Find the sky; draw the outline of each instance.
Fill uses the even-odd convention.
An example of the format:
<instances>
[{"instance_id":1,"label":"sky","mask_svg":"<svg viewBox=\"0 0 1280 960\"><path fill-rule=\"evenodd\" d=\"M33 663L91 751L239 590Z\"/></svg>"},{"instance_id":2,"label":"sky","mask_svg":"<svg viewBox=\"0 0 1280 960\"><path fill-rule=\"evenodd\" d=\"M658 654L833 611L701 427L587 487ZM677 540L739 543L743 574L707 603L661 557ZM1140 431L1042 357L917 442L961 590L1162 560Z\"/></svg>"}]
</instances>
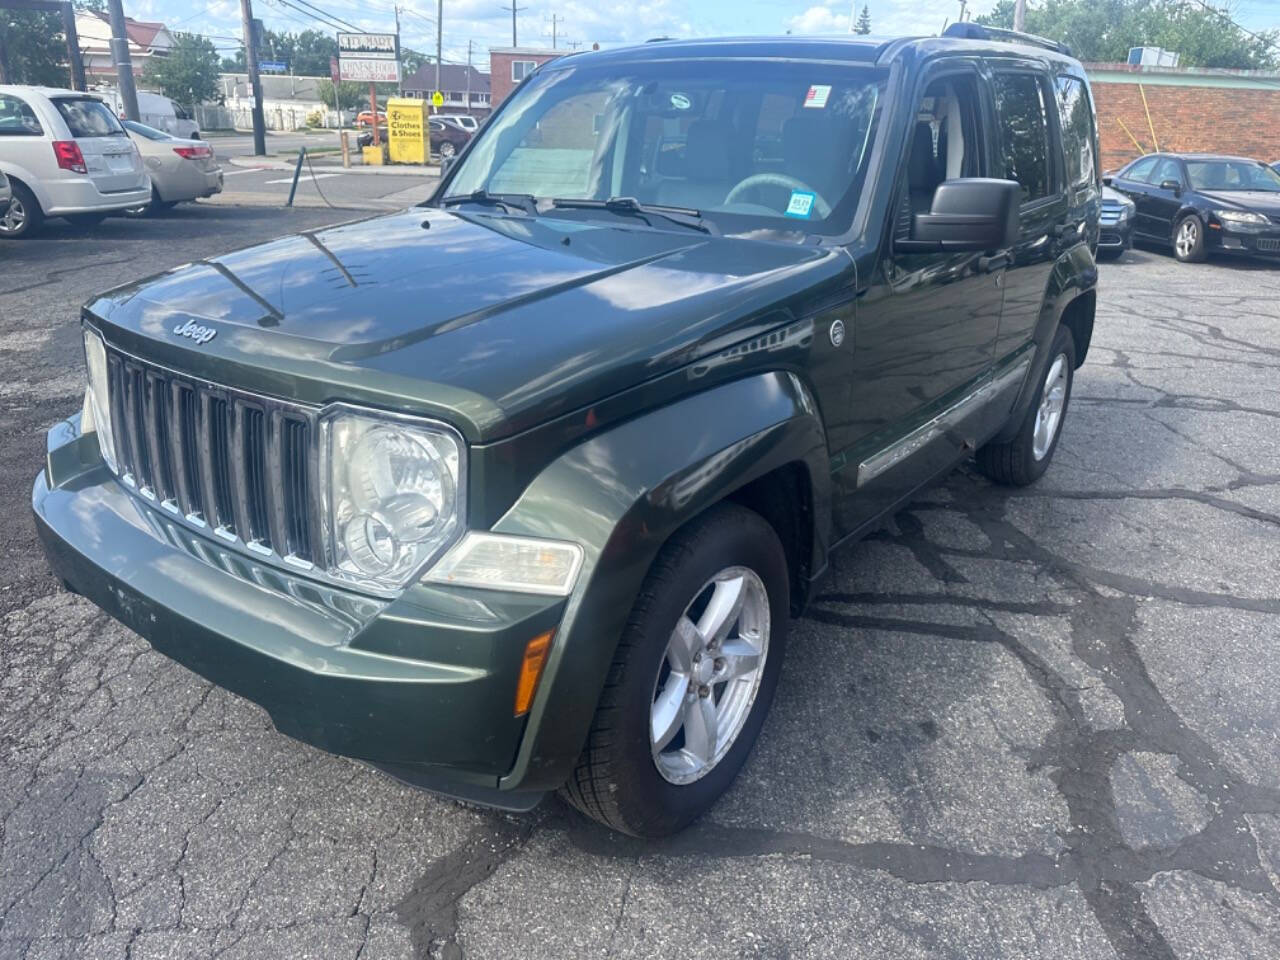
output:
<instances>
[{"instance_id":1,"label":"sky","mask_svg":"<svg viewBox=\"0 0 1280 960\"><path fill-rule=\"evenodd\" d=\"M844 33L849 31L851 6L860 11L864 0L703 0L517 0L520 46L551 47L553 14L557 19L557 45L598 43L604 47L662 36L696 36L793 33L800 34ZM254 0L254 12L272 30L296 32L309 28L335 33L337 28L309 16L316 9L370 32L393 32L396 2L400 6L402 44L426 52L434 52L436 7L432 0ZM466 62L468 41L472 42L476 66L487 70L487 48L511 45L511 7L502 8L502 0L444 0L444 61ZM207 34L228 53L242 33L239 0L123 0L126 14L137 19L162 21L172 30L188 30ZM960 0L867 0L874 34L932 34L960 14ZM1280 0L1239 0L1232 5L1234 19L1251 30L1280 28ZM990 11L996 0L969 0L970 16Z\"/></svg>"}]
</instances>

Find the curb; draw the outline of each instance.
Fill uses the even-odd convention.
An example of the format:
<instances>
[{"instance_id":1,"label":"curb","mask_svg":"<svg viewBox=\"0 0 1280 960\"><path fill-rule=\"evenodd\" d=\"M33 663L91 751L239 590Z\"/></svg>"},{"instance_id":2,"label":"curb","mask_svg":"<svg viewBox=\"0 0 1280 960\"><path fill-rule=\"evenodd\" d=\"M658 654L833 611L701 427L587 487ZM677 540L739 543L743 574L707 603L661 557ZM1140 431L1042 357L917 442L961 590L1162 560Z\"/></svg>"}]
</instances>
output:
<instances>
[{"instance_id":1,"label":"curb","mask_svg":"<svg viewBox=\"0 0 1280 960\"><path fill-rule=\"evenodd\" d=\"M313 166L317 168L317 172L338 172L345 174L390 176L440 177L439 166L408 167L400 166L367 167L355 166L344 168L339 164L313 161ZM292 162L252 156L220 157L220 161L236 167L293 172L297 161Z\"/></svg>"}]
</instances>

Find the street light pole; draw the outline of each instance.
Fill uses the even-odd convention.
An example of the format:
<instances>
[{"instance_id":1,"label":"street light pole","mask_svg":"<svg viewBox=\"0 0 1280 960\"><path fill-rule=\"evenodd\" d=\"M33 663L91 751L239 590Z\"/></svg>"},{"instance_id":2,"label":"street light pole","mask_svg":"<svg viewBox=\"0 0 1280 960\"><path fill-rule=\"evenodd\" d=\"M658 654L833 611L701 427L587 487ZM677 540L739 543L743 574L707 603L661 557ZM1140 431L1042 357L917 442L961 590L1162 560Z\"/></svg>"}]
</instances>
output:
<instances>
[{"instance_id":1,"label":"street light pole","mask_svg":"<svg viewBox=\"0 0 1280 960\"><path fill-rule=\"evenodd\" d=\"M442 39L443 0L437 0L437 39L435 79L435 92L441 92L441 73Z\"/></svg>"},{"instance_id":2,"label":"street light pole","mask_svg":"<svg viewBox=\"0 0 1280 960\"><path fill-rule=\"evenodd\" d=\"M241 6L248 78L253 99L252 111L252 119L254 146L255 156L266 156L265 137L265 121L263 111L263 96L258 67L258 56L255 41L255 35L251 0L241 0ZM118 4L120 0L112 0Z\"/></svg>"},{"instance_id":3,"label":"street light pole","mask_svg":"<svg viewBox=\"0 0 1280 960\"><path fill-rule=\"evenodd\" d=\"M125 18L122 7L122 0L108 0L110 25L112 34L111 45L112 57L116 68L118 85L121 102L127 119L138 122L140 117L128 43Z\"/></svg>"},{"instance_id":4,"label":"street light pole","mask_svg":"<svg viewBox=\"0 0 1280 960\"><path fill-rule=\"evenodd\" d=\"M1013 27L1014 31L1023 31L1025 24L1025 18L1026 0L1015 0Z\"/></svg>"}]
</instances>

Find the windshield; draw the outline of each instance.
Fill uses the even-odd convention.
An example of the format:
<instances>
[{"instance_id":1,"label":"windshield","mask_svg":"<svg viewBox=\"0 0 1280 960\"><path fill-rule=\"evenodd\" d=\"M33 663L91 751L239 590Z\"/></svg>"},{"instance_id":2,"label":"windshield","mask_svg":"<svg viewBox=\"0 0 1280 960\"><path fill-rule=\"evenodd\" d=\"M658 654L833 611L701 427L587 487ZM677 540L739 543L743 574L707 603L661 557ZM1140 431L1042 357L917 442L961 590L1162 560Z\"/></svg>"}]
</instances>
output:
<instances>
[{"instance_id":1,"label":"windshield","mask_svg":"<svg viewBox=\"0 0 1280 960\"><path fill-rule=\"evenodd\" d=\"M73 139L112 136L126 136L125 132L112 112L99 100L87 98L71 98L59 97L52 100L64 120Z\"/></svg>"},{"instance_id":2,"label":"windshield","mask_svg":"<svg viewBox=\"0 0 1280 960\"><path fill-rule=\"evenodd\" d=\"M848 227L866 169L880 110L886 74L866 68L825 63L723 60L718 59L592 65L590 61L542 70L519 88L508 105L484 127L447 188L451 198L483 190L496 194L528 194L540 200L634 198L640 203L694 209L727 233L774 227L835 234Z\"/></svg>"},{"instance_id":3,"label":"windshield","mask_svg":"<svg viewBox=\"0 0 1280 960\"><path fill-rule=\"evenodd\" d=\"M1188 160L1186 164L1191 184L1195 189L1217 191L1251 191L1280 192L1280 174L1261 163L1248 161L1202 161Z\"/></svg>"},{"instance_id":4,"label":"windshield","mask_svg":"<svg viewBox=\"0 0 1280 960\"><path fill-rule=\"evenodd\" d=\"M121 123L129 131L137 134L149 140L162 140L175 139L167 133L150 126L135 121L125 120Z\"/></svg>"}]
</instances>

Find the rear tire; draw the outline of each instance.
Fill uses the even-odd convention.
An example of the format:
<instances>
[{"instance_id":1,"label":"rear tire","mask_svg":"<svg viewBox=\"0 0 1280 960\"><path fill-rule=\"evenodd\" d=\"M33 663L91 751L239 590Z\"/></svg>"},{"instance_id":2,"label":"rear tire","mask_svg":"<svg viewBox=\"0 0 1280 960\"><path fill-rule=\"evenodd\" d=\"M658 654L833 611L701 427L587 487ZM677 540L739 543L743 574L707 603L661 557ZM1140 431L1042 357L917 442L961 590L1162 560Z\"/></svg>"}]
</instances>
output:
<instances>
[{"instance_id":1,"label":"rear tire","mask_svg":"<svg viewBox=\"0 0 1280 960\"><path fill-rule=\"evenodd\" d=\"M1076 354L1072 334L1066 326L1060 324L1051 345L1049 359L1033 400L1024 417L1016 435L1010 441L989 443L976 452L976 464L979 470L996 483L1012 486L1026 486L1038 480L1048 468L1059 441L1068 410L1073 381Z\"/></svg>"},{"instance_id":2,"label":"rear tire","mask_svg":"<svg viewBox=\"0 0 1280 960\"><path fill-rule=\"evenodd\" d=\"M15 180L10 180L12 197L8 207L0 215L0 239L17 239L35 234L41 227L44 221L44 214L34 194L23 184Z\"/></svg>"},{"instance_id":3,"label":"rear tire","mask_svg":"<svg viewBox=\"0 0 1280 960\"><path fill-rule=\"evenodd\" d=\"M735 504L720 504L675 533L656 558L640 590L617 647L580 761L560 793L572 806L609 827L639 837L662 837L679 831L711 807L732 782L745 761L765 719L779 679L790 607L786 556L774 529L760 515Z\"/></svg>"}]
</instances>

